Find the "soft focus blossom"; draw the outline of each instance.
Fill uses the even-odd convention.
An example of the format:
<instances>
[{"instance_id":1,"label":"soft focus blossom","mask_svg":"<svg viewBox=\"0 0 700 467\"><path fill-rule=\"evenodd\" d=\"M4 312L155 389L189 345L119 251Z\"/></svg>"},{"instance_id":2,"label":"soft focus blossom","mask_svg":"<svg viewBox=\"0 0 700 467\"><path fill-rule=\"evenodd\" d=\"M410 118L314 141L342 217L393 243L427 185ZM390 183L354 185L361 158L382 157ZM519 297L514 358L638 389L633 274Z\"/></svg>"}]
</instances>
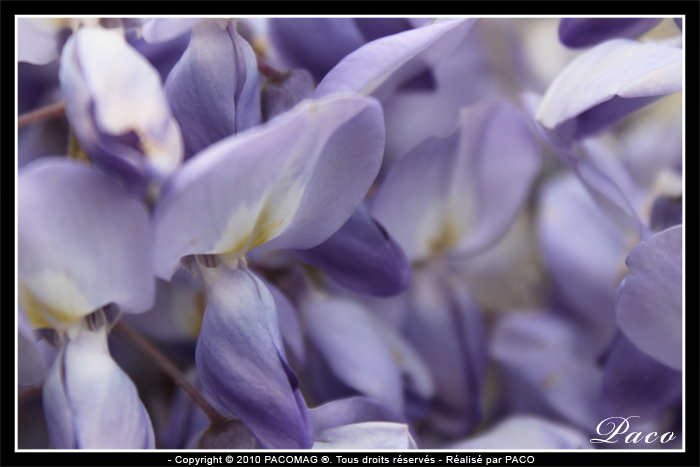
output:
<instances>
[{"instance_id":1,"label":"soft focus blossom","mask_svg":"<svg viewBox=\"0 0 700 467\"><path fill-rule=\"evenodd\" d=\"M24 16L17 19L17 269L17 430L20 449L451 449L677 449L683 446L684 354L684 130L682 18L300 18L44 18ZM640 433L672 433L674 437L613 444L592 441L609 418L631 417Z\"/></svg>"}]
</instances>

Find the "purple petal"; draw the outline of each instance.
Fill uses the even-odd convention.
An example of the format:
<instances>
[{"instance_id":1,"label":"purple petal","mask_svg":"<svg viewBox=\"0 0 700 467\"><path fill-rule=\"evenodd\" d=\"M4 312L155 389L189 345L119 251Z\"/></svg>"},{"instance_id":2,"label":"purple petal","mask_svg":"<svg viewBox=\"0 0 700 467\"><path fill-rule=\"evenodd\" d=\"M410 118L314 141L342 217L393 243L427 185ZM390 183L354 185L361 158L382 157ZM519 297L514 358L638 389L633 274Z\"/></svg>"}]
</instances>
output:
<instances>
[{"instance_id":1,"label":"purple petal","mask_svg":"<svg viewBox=\"0 0 700 467\"><path fill-rule=\"evenodd\" d=\"M588 436L581 432L571 427L534 416L517 415L504 420L486 433L449 446L450 449L488 450L501 449L517 450L530 449L592 449Z\"/></svg>"},{"instance_id":2,"label":"purple petal","mask_svg":"<svg viewBox=\"0 0 700 467\"><path fill-rule=\"evenodd\" d=\"M277 311L282 339L287 345L292 352L298 363L303 365L305 358L304 333L298 312L296 308L290 301L278 288L262 278L260 280L265 284L274 300Z\"/></svg>"},{"instance_id":3,"label":"purple petal","mask_svg":"<svg viewBox=\"0 0 700 467\"><path fill-rule=\"evenodd\" d=\"M414 27L407 18L365 18L355 18L354 21L360 30L366 41L371 41L386 36L399 33Z\"/></svg>"},{"instance_id":4,"label":"purple petal","mask_svg":"<svg viewBox=\"0 0 700 467\"><path fill-rule=\"evenodd\" d=\"M437 253L473 254L491 245L503 236L526 200L531 185L539 169L540 157L538 145L520 112L511 103L481 105L463 109L457 127L447 136L429 138L410 151L395 164L374 200L372 213L402 247L412 262Z\"/></svg>"},{"instance_id":5,"label":"purple petal","mask_svg":"<svg viewBox=\"0 0 700 467\"><path fill-rule=\"evenodd\" d=\"M144 39L148 42L162 42L171 40L189 31L203 18L154 18L149 20L143 25L142 32Z\"/></svg>"},{"instance_id":6,"label":"purple petal","mask_svg":"<svg viewBox=\"0 0 700 467\"><path fill-rule=\"evenodd\" d=\"M418 352L394 327L387 325L381 320L377 320L377 329L389 348L401 372L404 388L404 396L406 399L404 413L410 409L409 404L414 402L419 403L430 401L436 392L436 386L430 368Z\"/></svg>"},{"instance_id":7,"label":"purple petal","mask_svg":"<svg viewBox=\"0 0 700 467\"><path fill-rule=\"evenodd\" d=\"M99 166L110 172L115 171L123 177L129 185L138 190L152 178L162 178L172 172L182 161L182 142L179 128L170 113L158 72L141 54L127 43L118 31L99 28L81 27L67 42L62 54L59 75L62 90L66 98L67 113L73 129L82 146Z\"/></svg>"},{"instance_id":8,"label":"purple petal","mask_svg":"<svg viewBox=\"0 0 700 467\"><path fill-rule=\"evenodd\" d=\"M281 82L268 81L263 88L261 94L261 98L262 112L264 121L268 121L277 116L289 110L299 103L308 98L312 95L314 88L313 78L309 72L303 69L295 69L288 72Z\"/></svg>"},{"instance_id":9,"label":"purple petal","mask_svg":"<svg viewBox=\"0 0 700 467\"><path fill-rule=\"evenodd\" d=\"M46 420L48 435L51 443L51 447L55 449L77 449L75 431L72 419L72 411L68 401L64 384L64 373L63 364L65 356L65 346L62 346L59 351L53 364L47 374L42 387L43 408Z\"/></svg>"},{"instance_id":10,"label":"purple petal","mask_svg":"<svg viewBox=\"0 0 700 467\"><path fill-rule=\"evenodd\" d=\"M21 62L27 62L39 65L47 64L59 57L59 33L68 24L63 24L60 20L56 19L36 18L17 18L17 59Z\"/></svg>"},{"instance_id":11,"label":"purple petal","mask_svg":"<svg viewBox=\"0 0 700 467\"><path fill-rule=\"evenodd\" d=\"M168 76L165 89L174 116L180 125L185 147L185 159L190 157L210 145L226 137L261 123L260 85L255 54L249 44L237 33L234 21L228 21L223 28L220 19L206 19L194 26L188 48Z\"/></svg>"},{"instance_id":12,"label":"purple petal","mask_svg":"<svg viewBox=\"0 0 700 467\"><path fill-rule=\"evenodd\" d=\"M412 28L411 22L403 18L273 18L268 21L271 39L276 51L285 63L293 67L300 67L309 70L317 82L343 58L367 42Z\"/></svg>"},{"instance_id":13,"label":"purple petal","mask_svg":"<svg viewBox=\"0 0 700 467\"><path fill-rule=\"evenodd\" d=\"M477 19L449 19L435 21L427 26L402 32L371 41L347 56L326 75L316 88L313 97L320 98L334 93L347 92L366 94L376 93L379 99L410 78L424 72L427 67L433 65L457 46L475 23Z\"/></svg>"},{"instance_id":14,"label":"purple petal","mask_svg":"<svg viewBox=\"0 0 700 467\"><path fill-rule=\"evenodd\" d=\"M660 98L655 95L643 97L631 98L625 98L615 95L610 99L595 106L579 114L575 120L575 131L574 138L578 140L601 132L625 117L655 102Z\"/></svg>"},{"instance_id":15,"label":"purple petal","mask_svg":"<svg viewBox=\"0 0 700 467\"><path fill-rule=\"evenodd\" d=\"M621 133L621 145L620 150L623 162L630 175L639 186L652 190L660 175L667 171L680 175L683 155L683 134L682 113L683 97L680 93L664 99L660 104L645 111L633 119L626 125Z\"/></svg>"},{"instance_id":16,"label":"purple petal","mask_svg":"<svg viewBox=\"0 0 700 467\"><path fill-rule=\"evenodd\" d=\"M436 79L432 71L429 69L419 74L418 74L404 82L398 89L398 91L415 92L428 92L436 90L437 84Z\"/></svg>"},{"instance_id":17,"label":"purple petal","mask_svg":"<svg viewBox=\"0 0 700 467\"><path fill-rule=\"evenodd\" d=\"M480 140L481 147L477 158L472 161L475 181L476 195L479 199L476 212L475 225L469 236L458 248L459 253L475 253L495 243L504 235L527 200L532 185L540 169L540 148L521 113L515 106L509 103L491 105L481 116L474 115L469 123L475 126L482 124L480 129L483 133ZM475 150L476 133L471 133L471 149Z\"/></svg>"},{"instance_id":18,"label":"purple petal","mask_svg":"<svg viewBox=\"0 0 700 467\"><path fill-rule=\"evenodd\" d=\"M456 48L429 70L435 80L435 89L429 92L405 92L405 86L399 89L389 97L382 101L387 129L387 144L384 163L387 167L410 149L430 136L444 135L453 129L462 107L488 101L495 101L504 97L499 88L498 80L494 79L493 69L490 63L490 52L487 48L485 38L492 32L488 21L477 22L474 28Z\"/></svg>"},{"instance_id":19,"label":"purple petal","mask_svg":"<svg viewBox=\"0 0 700 467\"><path fill-rule=\"evenodd\" d=\"M23 309L33 327L63 327L110 303L116 304L122 312L139 313L148 310L153 303L155 291L152 264L152 232L146 207L141 201L131 197L115 182L83 163L63 158L46 157L30 163L20 171L18 179L18 262L20 297Z\"/></svg>"},{"instance_id":20,"label":"purple petal","mask_svg":"<svg viewBox=\"0 0 700 467\"><path fill-rule=\"evenodd\" d=\"M406 424L383 422L364 422L329 429L316 434L313 449L416 449L416 444Z\"/></svg>"},{"instance_id":21,"label":"purple petal","mask_svg":"<svg viewBox=\"0 0 700 467\"><path fill-rule=\"evenodd\" d=\"M645 223L636 212L628 196L620 187L607 173L594 163L589 160L584 160L573 158L569 158L572 168L583 184L599 209L619 228L628 234L646 237L649 231Z\"/></svg>"},{"instance_id":22,"label":"purple petal","mask_svg":"<svg viewBox=\"0 0 700 467\"><path fill-rule=\"evenodd\" d=\"M350 97L332 97L319 101L307 101L269 123L225 139L201 152L171 178L155 208L156 236L156 269L159 276L167 280L178 266L181 257L192 254L216 253L242 257L246 251L265 244L264 249L311 248L325 240L343 225L363 198L379 170L384 142L384 131L380 105L372 98Z\"/></svg>"},{"instance_id":23,"label":"purple petal","mask_svg":"<svg viewBox=\"0 0 700 467\"><path fill-rule=\"evenodd\" d=\"M432 371L436 389L429 420L436 430L454 436L465 435L474 428L481 418L483 409L482 400L486 361L485 332L480 312L463 286L442 277L439 271L427 270L420 273L415 271L414 281L409 291L411 303L403 325L404 335Z\"/></svg>"},{"instance_id":24,"label":"purple petal","mask_svg":"<svg viewBox=\"0 0 700 467\"><path fill-rule=\"evenodd\" d=\"M429 138L401 158L394 166L382 184L373 202L372 211L373 217L380 222L403 249L411 262L429 257L430 255L455 246L462 232L458 231L454 221L448 223L450 218L443 206L448 203L450 191L468 191L471 187L459 179L455 180L453 189L450 183L461 154L458 150L461 133L457 129L445 138ZM457 213L462 215L456 218L464 224L468 223L463 211L473 212L473 196L461 197L462 207ZM470 204L468 208L464 207L465 201Z\"/></svg>"},{"instance_id":25,"label":"purple petal","mask_svg":"<svg viewBox=\"0 0 700 467\"><path fill-rule=\"evenodd\" d=\"M594 359L586 356L579 350L581 338L578 334L580 330L562 319L548 313L519 312L511 313L499 321L492 345L492 355L508 376L507 385L510 389L516 406L514 410L525 411L537 410L540 399L553 412L591 433L602 419L598 406L598 395L603 373L595 365Z\"/></svg>"},{"instance_id":26,"label":"purple petal","mask_svg":"<svg viewBox=\"0 0 700 467\"><path fill-rule=\"evenodd\" d=\"M589 139L572 148L565 148L560 141L556 141L534 118L531 123L541 138L550 145L561 159L577 176L600 209L622 230L631 234L637 234L644 238L650 233L646 221L637 209L643 202L644 194L635 185L628 170L599 142ZM541 101L535 95L529 94L524 96L524 102L531 116L535 106Z\"/></svg>"},{"instance_id":27,"label":"purple petal","mask_svg":"<svg viewBox=\"0 0 700 467\"><path fill-rule=\"evenodd\" d=\"M405 423L406 421L402 416L377 401L359 396L330 402L316 408L310 410L310 416L315 432L321 432L333 428L351 424L375 421Z\"/></svg>"},{"instance_id":28,"label":"purple petal","mask_svg":"<svg viewBox=\"0 0 700 467\"><path fill-rule=\"evenodd\" d=\"M112 359L107 348L106 333L103 328L102 333L81 332L77 340L68 344L65 351L64 374L67 398L73 412L73 420L76 433L76 440L78 448L116 448L155 449L155 440L149 416L139 397L135 386L129 378Z\"/></svg>"},{"instance_id":29,"label":"purple petal","mask_svg":"<svg viewBox=\"0 0 700 467\"><path fill-rule=\"evenodd\" d=\"M56 352L44 339L40 340L36 332L31 327L20 305L17 315L18 334L17 349L17 365L18 371L17 380L19 385L28 385L37 386L42 383L53 360Z\"/></svg>"},{"instance_id":30,"label":"purple petal","mask_svg":"<svg viewBox=\"0 0 700 467\"><path fill-rule=\"evenodd\" d=\"M69 126L66 119L52 119L34 123L19 130L17 136L17 161L18 169L32 161L41 157L65 154L69 144Z\"/></svg>"},{"instance_id":31,"label":"purple petal","mask_svg":"<svg viewBox=\"0 0 700 467\"><path fill-rule=\"evenodd\" d=\"M652 102L656 98L682 90L682 50L676 47L654 44L643 44L625 39L615 39L596 46L575 59L555 80L549 88L536 117L558 142L566 146L574 139L580 139L593 134L613 124L626 115Z\"/></svg>"},{"instance_id":32,"label":"purple petal","mask_svg":"<svg viewBox=\"0 0 700 467\"><path fill-rule=\"evenodd\" d=\"M617 228L598 207L574 174L566 174L545 184L540 197L541 215L538 228L541 248L552 277L567 307L590 323L595 323L603 333L598 348L607 345L616 330L614 311L615 298L619 285L624 258L633 239Z\"/></svg>"},{"instance_id":33,"label":"purple petal","mask_svg":"<svg viewBox=\"0 0 700 467\"><path fill-rule=\"evenodd\" d=\"M607 40L617 38L626 38L633 39L643 34L658 24L664 18L563 18L560 22L558 32L560 41L567 47L576 48L592 46Z\"/></svg>"},{"instance_id":34,"label":"purple petal","mask_svg":"<svg viewBox=\"0 0 700 467\"><path fill-rule=\"evenodd\" d=\"M304 68L309 71L317 82L346 56L368 42L386 36L402 32L413 27L410 21L404 18L273 18L268 21L270 36L276 52L280 55L283 62L292 67Z\"/></svg>"},{"instance_id":35,"label":"purple petal","mask_svg":"<svg viewBox=\"0 0 700 467\"><path fill-rule=\"evenodd\" d=\"M212 425L202 436L199 442L198 449L261 449L260 445L247 427L241 421L234 419L224 421L223 426L217 425Z\"/></svg>"},{"instance_id":36,"label":"purple petal","mask_svg":"<svg viewBox=\"0 0 700 467\"><path fill-rule=\"evenodd\" d=\"M604 376L601 391L601 400L607 415L619 417L638 416L645 420L656 418L664 410L681 400L683 385L681 372L674 370L652 358L640 350L626 338L624 334L619 332L605 363Z\"/></svg>"},{"instance_id":37,"label":"purple petal","mask_svg":"<svg viewBox=\"0 0 700 467\"><path fill-rule=\"evenodd\" d=\"M316 246L327 239L344 224L364 198L378 172L383 152L385 135L381 108L377 100L346 97L338 99L337 109L331 109L334 98L324 99L310 105L312 110L318 105L318 120L328 119L325 125L336 124L336 130L325 142L322 152L318 156L304 195L291 223L282 235L266 243L264 249L277 249L281 248L304 249ZM324 140L322 128L315 134L316 144ZM329 106L328 115L323 111ZM339 117L343 118L342 123L338 122Z\"/></svg>"},{"instance_id":38,"label":"purple petal","mask_svg":"<svg viewBox=\"0 0 700 467\"><path fill-rule=\"evenodd\" d=\"M400 247L372 217L363 202L355 211L345 224L327 240L316 247L306 250L294 250L293 254L299 259L323 271L340 284L357 293L379 296L388 296L400 294L411 284L411 266L406 256Z\"/></svg>"},{"instance_id":39,"label":"purple petal","mask_svg":"<svg viewBox=\"0 0 700 467\"><path fill-rule=\"evenodd\" d=\"M58 78L59 62L54 62L46 66L38 65L34 65L24 62L17 62L17 108L18 116L60 99L60 94ZM22 129L18 132L21 135L24 129L32 128L29 126Z\"/></svg>"},{"instance_id":40,"label":"purple petal","mask_svg":"<svg viewBox=\"0 0 700 467\"><path fill-rule=\"evenodd\" d=\"M76 339L67 343L58 354L43 390L44 403L51 442L54 448L123 449L154 449L155 440L149 416L140 400L135 385L115 362L109 354L105 327L96 331L81 330Z\"/></svg>"},{"instance_id":41,"label":"purple petal","mask_svg":"<svg viewBox=\"0 0 700 467\"><path fill-rule=\"evenodd\" d=\"M354 20L350 18L272 18L268 21L272 43L284 62L294 68L304 68L312 74L317 82L344 57L364 44L366 40Z\"/></svg>"},{"instance_id":42,"label":"purple petal","mask_svg":"<svg viewBox=\"0 0 700 467\"><path fill-rule=\"evenodd\" d=\"M660 196L655 200L652 210L650 224L651 228L655 231L660 231L682 223L683 206L681 198L671 198L664 196Z\"/></svg>"},{"instance_id":43,"label":"purple petal","mask_svg":"<svg viewBox=\"0 0 700 467\"><path fill-rule=\"evenodd\" d=\"M403 411L403 397L401 375L390 349L377 329L378 324L373 316L363 306L348 300L329 299L308 302L302 307L303 319L308 337L319 350L336 377L348 386L362 394L377 400L398 413Z\"/></svg>"},{"instance_id":44,"label":"purple petal","mask_svg":"<svg viewBox=\"0 0 700 467\"><path fill-rule=\"evenodd\" d=\"M659 361L677 370L682 370L682 294L682 226L678 225L653 235L635 247L626 259L630 272L619 287L615 309L619 326L631 342L644 352Z\"/></svg>"},{"instance_id":45,"label":"purple petal","mask_svg":"<svg viewBox=\"0 0 700 467\"><path fill-rule=\"evenodd\" d=\"M647 194L641 191L634 183L628 171L615 155L606 149L604 145L595 140L590 139L581 143L581 152L583 160L578 160L573 164L575 171L600 209L604 211L608 218L624 230L644 237L648 235L648 218L639 207L644 204Z\"/></svg>"},{"instance_id":46,"label":"purple petal","mask_svg":"<svg viewBox=\"0 0 700 467\"><path fill-rule=\"evenodd\" d=\"M338 378L324 357L323 352L315 348L310 341L306 341L308 346L305 364L303 369L302 380L308 384L309 397L317 404L321 404L336 400L359 396L358 391L350 387Z\"/></svg>"},{"instance_id":47,"label":"purple petal","mask_svg":"<svg viewBox=\"0 0 700 467\"><path fill-rule=\"evenodd\" d=\"M296 376L287 364L279 329L277 314L273 298L262 282L249 271L244 269L231 270L224 266L209 268L202 266L201 270L207 289L207 305L196 351L196 364L202 384L215 401L233 413L245 424L263 447L281 449L308 448L313 444L313 433L307 407L299 390Z\"/></svg>"},{"instance_id":48,"label":"purple petal","mask_svg":"<svg viewBox=\"0 0 700 467\"><path fill-rule=\"evenodd\" d=\"M159 73L162 82L165 82L168 75L175 65L180 59L187 48L190 40L190 34L184 34L168 41L157 43L149 43L135 31L131 31L126 37L129 44L141 53L156 69Z\"/></svg>"}]
</instances>

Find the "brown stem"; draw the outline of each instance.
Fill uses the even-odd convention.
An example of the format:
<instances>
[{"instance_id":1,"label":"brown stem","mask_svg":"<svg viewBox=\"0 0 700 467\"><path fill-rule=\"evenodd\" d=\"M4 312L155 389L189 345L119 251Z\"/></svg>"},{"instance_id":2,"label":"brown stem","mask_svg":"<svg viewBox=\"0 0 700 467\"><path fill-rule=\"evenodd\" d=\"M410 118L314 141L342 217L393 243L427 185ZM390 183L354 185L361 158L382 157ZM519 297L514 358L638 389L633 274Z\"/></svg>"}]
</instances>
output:
<instances>
[{"instance_id":1,"label":"brown stem","mask_svg":"<svg viewBox=\"0 0 700 467\"><path fill-rule=\"evenodd\" d=\"M18 129L31 123L47 119L63 116L65 115L65 100L41 108L18 117Z\"/></svg>"},{"instance_id":2,"label":"brown stem","mask_svg":"<svg viewBox=\"0 0 700 467\"><path fill-rule=\"evenodd\" d=\"M225 418L216 410L184 376L179 369L145 338L137 332L119 320L112 329L123 338L128 341L142 352L153 361L179 385L202 410L214 425L225 423Z\"/></svg>"}]
</instances>

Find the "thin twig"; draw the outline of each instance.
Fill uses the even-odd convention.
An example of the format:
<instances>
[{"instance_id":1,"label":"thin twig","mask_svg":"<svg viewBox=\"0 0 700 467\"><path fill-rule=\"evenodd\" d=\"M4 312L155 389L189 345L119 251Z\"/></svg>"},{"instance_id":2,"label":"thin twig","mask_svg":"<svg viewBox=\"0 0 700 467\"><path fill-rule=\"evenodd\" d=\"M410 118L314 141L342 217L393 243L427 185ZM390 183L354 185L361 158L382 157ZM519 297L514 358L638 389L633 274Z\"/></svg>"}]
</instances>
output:
<instances>
[{"instance_id":1,"label":"thin twig","mask_svg":"<svg viewBox=\"0 0 700 467\"><path fill-rule=\"evenodd\" d=\"M225 418L216 410L184 376L179 369L145 338L124 323L120 321L114 325L113 330L141 351L159 366L180 386L203 411L214 425L225 422Z\"/></svg>"},{"instance_id":2,"label":"thin twig","mask_svg":"<svg viewBox=\"0 0 700 467\"><path fill-rule=\"evenodd\" d=\"M39 121L52 118L63 116L65 115L65 100L47 106L25 114L19 117L18 118L18 128L21 128L26 125Z\"/></svg>"}]
</instances>

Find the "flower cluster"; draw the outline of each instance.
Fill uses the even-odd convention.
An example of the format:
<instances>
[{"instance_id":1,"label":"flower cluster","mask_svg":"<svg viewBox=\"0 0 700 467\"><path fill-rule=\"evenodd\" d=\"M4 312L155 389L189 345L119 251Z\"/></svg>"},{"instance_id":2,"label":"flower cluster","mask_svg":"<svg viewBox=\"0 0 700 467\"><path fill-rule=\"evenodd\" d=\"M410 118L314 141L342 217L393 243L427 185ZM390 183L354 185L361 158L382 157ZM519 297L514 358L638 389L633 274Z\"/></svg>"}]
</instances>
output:
<instances>
[{"instance_id":1,"label":"flower cluster","mask_svg":"<svg viewBox=\"0 0 700 467\"><path fill-rule=\"evenodd\" d=\"M18 19L18 363L20 447L147 449L151 448L286 449L410 448L497 449L679 448L682 441L682 215L682 21L657 18L478 19L474 18L24 18ZM616 439L604 421L623 418L636 426L629 431L672 435Z\"/></svg>"}]
</instances>

